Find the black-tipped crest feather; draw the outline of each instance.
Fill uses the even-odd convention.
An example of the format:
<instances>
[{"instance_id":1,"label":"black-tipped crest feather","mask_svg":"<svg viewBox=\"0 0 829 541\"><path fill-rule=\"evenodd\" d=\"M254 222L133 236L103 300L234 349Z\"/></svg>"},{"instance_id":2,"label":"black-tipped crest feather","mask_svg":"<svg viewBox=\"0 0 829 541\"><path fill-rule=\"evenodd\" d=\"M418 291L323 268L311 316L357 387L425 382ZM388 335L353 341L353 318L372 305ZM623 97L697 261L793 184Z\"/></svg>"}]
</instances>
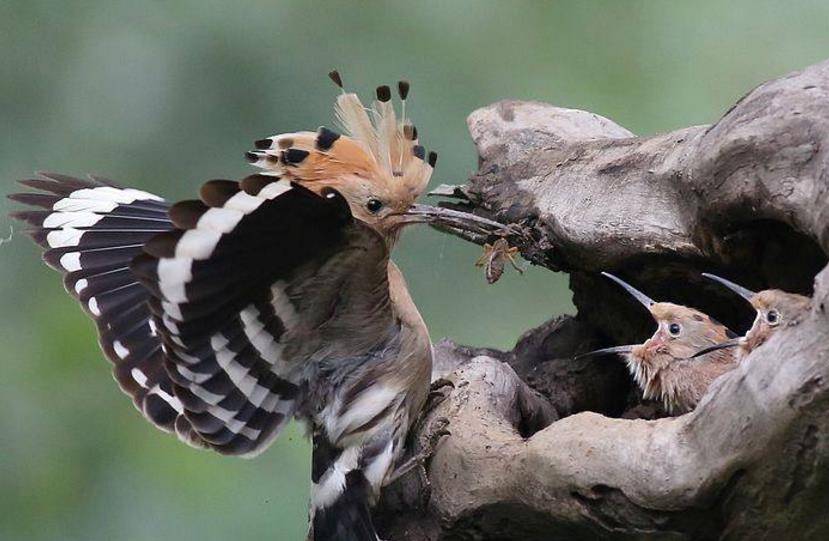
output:
<instances>
[{"instance_id":1,"label":"black-tipped crest feather","mask_svg":"<svg viewBox=\"0 0 829 541\"><path fill-rule=\"evenodd\" d=\"M342 89L343 87L343 82L340 74L337 69L330 71L328 74L329 77L336 86Z\"/></svg>"}]
</instances>

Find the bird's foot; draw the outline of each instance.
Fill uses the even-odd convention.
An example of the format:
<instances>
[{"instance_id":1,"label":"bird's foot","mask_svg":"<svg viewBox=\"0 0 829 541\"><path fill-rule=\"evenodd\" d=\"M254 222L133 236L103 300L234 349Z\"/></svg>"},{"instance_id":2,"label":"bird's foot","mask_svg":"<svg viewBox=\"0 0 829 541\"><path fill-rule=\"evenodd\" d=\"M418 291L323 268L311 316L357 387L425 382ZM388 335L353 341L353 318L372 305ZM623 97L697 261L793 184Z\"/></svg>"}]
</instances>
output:
<instances>
[{"instance_id":1,"label":"bird's foot","mask_svg":"<svg viewBox=\"0 0 829 541\"><path fill-rule=\"evenodd\" d=\"M428 489L430 486L426 470L426 461L433 455L438 444L442 438L452 434L447 428L449 421L446 417L438 417L432 424L430 428L428 437L417 453L410 457L393 472L390 477L388 483L394 482L417 467L423 486Z\"/></svg>"},{"instance_id":2,"label":"bird's foot","mask_svg":"<svg viewBox=\"0 0 829 541\"><path fill-rule=\"evenodd\" d=\"M456 385L450 380L443 378L438 378L432 383L424 406L421 415L421 419L422 419L447 399Z\"/></svg>"}]
</instances>

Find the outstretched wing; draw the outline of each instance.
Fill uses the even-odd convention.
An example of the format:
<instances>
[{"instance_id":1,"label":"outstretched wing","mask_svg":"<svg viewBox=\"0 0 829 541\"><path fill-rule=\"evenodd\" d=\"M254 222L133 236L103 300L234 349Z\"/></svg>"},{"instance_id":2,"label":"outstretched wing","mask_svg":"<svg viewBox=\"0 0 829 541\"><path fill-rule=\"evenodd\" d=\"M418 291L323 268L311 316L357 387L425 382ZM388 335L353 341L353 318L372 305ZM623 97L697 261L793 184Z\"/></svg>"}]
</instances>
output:
<instances>
[{"instance_id":1,"label":"outstretched wing","mask_svg":"<svg viewBox=\"0 0 829 541\"><path fill-rule=\"evenodd\" d=\"M15 212L12 216L28 223L33 228L27 231L45 251L43 257L48 264L62 273L67 291L76 298L98 326L100 346L113 365L113 374L123 391L131 396L137 408L159 428L170 432L182 405L172 394L172 384L164 369L160 338L153 327L147 302L151 296L129 269L130 261L142 251L142 247L151 237L174 228L167 214L169 205L159 197L139 190L123 188L103 178L80 179L52 173L42 173L39 178L23 180L21 184L40 191L9 195L11 199L38 209Z\"/></svg>"},{"instance_id":2,"label":"outstretched wing","mask_svg":"<svg viewBox=\"0 0 829 541\"><path fill-rule=\"evenodd\" d=\"M352 217L347 203L337 191L323 189L320 194L274 176L254 175L239 182L213 181L203 185L200 201L183 201L169 209L175 230L154 237L131 266L152 295L150 306L163 343L166 369L174 382L173 391L184 407L175 428L182 439L197 441L226 454L255 455L267 447L294 412L305 391L301 382L322 363L366 352L392 332L393 321L387 285L388 252L384 240L368 226Z\"/></svg>"}]
</instances>

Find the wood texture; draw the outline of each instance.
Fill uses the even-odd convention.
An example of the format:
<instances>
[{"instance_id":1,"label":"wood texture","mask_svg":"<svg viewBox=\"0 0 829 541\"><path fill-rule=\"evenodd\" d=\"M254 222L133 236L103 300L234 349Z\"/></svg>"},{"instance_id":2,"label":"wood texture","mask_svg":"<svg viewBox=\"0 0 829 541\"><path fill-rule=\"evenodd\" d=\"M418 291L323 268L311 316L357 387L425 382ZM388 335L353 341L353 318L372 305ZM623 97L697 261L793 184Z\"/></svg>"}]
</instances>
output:
<instances>
[{"instance_id":1,"label":"wood texture","mask_svg":"<svg viewBox=\"0 0 829 541\"><path fill-rule=\"evenodd\" d=\"M427 411L416 439L422 446L438 425L449 430L426 465L429 485L414 472L386 490L377 518L387 540L706 539L829 539L829 267L829 60L766 83L751 91L711 126L696 126L650 137L638 137L600 115L533 102L503 101L474 112L467 120L480 157L479 169L466 186L441 190L454 200L450 205L522 227L523 232L510 239L532 263L569 273L578 315L558 318L524 335L512 351L503 352L439 343L436 355L447 399ZM725 274L753 289L773 287L814 295L812 311L797 325L783 329L735 371L717 380L694 412L671 418L638 400L619 361L574 363L572 355L593 347L638 341L651 333L649 317L596 274L602 270L617 272L653 297L699 307L742 333L754 316L746 304L698 277L701 270ZM493 240L465 235L465 239L479 243Z\"/></svg>"}]
</instances>

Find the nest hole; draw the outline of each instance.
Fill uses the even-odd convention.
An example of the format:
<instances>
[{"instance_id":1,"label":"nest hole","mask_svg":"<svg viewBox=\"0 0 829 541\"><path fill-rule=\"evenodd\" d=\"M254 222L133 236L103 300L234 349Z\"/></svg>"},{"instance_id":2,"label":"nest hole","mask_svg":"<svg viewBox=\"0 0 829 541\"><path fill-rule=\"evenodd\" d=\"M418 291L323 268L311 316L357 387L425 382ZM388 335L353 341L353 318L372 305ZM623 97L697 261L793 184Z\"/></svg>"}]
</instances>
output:
<instances>
[{"instance_id":1,"label":"nest hole","mask_svg":"<svg viewBox=\"0 0 829 541\"><path fill-rule=\"evenodd\" d=\"M609 270L657 301L667 301L697 308L723 323L736 333L743 334L751 325L756 313L745 300L717 284L701 276L701 272L709 272L725 277L755 291L772 288L808 295L812 294L815 275L827 264L827 256L813 239L780 222L768 220L758 220L734 225L726 230L719 231L709 239L710 257L690 259L669 255L643 254ZM641 343L655 331L655 324L649 313L635 300L618 286L597 273L572 272L571 285L579 318L594 329L599 337L593 347ZM605 390L626 403L621 412L611 407L592 410L610 416L655 418L667 415L658 404L642 401L640 389L620 383L613 388L606 386ZM611 357L605 362L623 364L618 357ZM609 396L605 404L614 403Z\"/></svg>"}]
</instances>

